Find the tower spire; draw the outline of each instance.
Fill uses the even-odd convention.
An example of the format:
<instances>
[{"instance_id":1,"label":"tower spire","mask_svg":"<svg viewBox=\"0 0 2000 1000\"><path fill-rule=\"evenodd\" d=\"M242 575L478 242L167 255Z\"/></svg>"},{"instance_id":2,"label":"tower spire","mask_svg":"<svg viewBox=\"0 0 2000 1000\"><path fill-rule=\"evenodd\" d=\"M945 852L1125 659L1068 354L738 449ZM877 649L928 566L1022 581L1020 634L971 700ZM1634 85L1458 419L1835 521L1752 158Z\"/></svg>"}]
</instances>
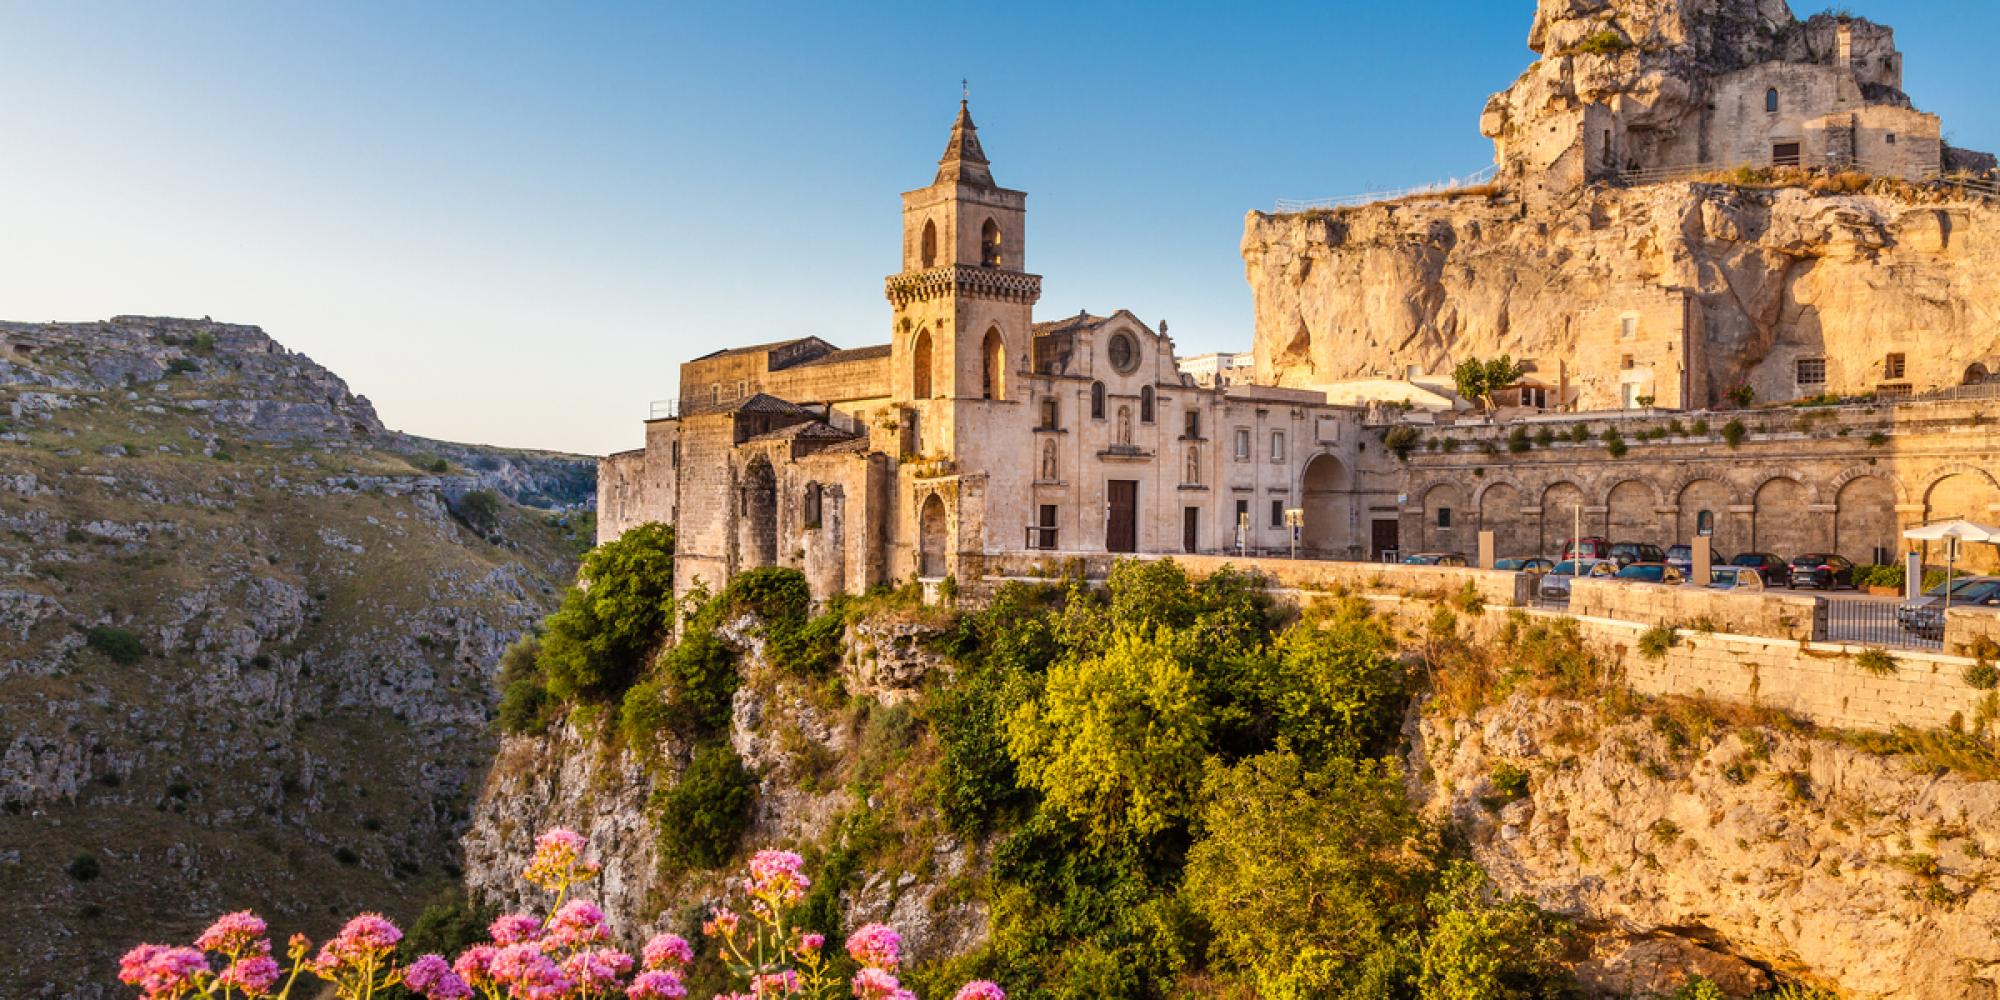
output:
<instances>
[{"instance_id":1,"label":"tower spire","mask_svg":"<svg viewBox=\"0 0 2000 1000\"><path fill-rule=\"evenodd\" d=\"M943 183L948 181L989 187L995 186L990 170L990 165L979 142L976 129L969 112L969 85L962 79L961 105L945 151L940 161L936 182Z\"/></svg>"}]
</instances>

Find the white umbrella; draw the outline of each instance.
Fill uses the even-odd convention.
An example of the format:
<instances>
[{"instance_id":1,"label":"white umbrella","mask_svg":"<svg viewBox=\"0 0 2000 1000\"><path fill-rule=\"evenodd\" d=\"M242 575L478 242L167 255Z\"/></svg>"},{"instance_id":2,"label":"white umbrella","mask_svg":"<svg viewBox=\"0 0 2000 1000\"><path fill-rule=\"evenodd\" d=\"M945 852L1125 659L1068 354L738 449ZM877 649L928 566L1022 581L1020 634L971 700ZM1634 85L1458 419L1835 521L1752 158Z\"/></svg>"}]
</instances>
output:
<instances>
[{"instance_id":1,"label":"white umbrella","mask_svg":"<svg viewBox=\"0 0 2000 1000\"><path fill-rule=\"evenodd\" d=\"M1970 541L2000 544L2000 529L1960 519L1924 525L1904 532L1903 537L1913 540L1926 541L1942 540L1947 544L1947 574L1944 598L1944 604L1947 611L1950 606L1952 584L1955 580L1955 560L1959 542Z\"/></svg>"}]
</instances>

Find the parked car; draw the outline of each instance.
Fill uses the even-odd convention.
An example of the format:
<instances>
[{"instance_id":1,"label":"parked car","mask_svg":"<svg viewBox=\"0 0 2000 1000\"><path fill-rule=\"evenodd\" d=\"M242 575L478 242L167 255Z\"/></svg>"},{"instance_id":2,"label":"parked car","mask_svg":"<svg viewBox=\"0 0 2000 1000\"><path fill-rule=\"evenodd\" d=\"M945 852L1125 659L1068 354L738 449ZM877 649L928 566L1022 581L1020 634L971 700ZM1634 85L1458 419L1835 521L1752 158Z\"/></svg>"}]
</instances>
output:
<instances>
[{"instance_id":1,"label":"parked car","mask_svg":"<svg viewBox=\"0 0 2000 1000\"><path fill-rule=\"evenodd\" d=\"M1406 565L1420 565L1462 567L1469 565L1465 555L1454 553L1425 553L1408 556L1403 561Z\"/></svg>"},{"instance_id":2,"label":"parked car","mask_svg":"<svg viewBox=\"0 0 2000 1000\"><path fill-rule=\"evenodd\" d=\"M1608 557L1623 567L1638 563L1665 563L1665 552L1659 547L1648 543L1621 542L1612 544Z\"/></svg>"},{"instance_id":3,"label":"parked car","mask_svg":"<svg viewBox=\"0 0 2000 1000\"><path fill-rule=\"evenodd\" d=\"M1817 589L1836 590L1842 587L1855 588L1853 563L1837 554L1823 553L1813 553L1798 556L1792 560L1787 585L1792 589L1807 586Z\"/></svg>"},{"instance_id":4,"label":"parked car","mask_svg":"<svg viewBox=\"0 0 2000 1000\"><path fill-rule=\"evenodd\" d=\"M1753 568L1725 565L1712 567L1709 589L1726 590L1758 591L1764 589L1763 576Z\"/></svg>"},{"instance_id":5,"label":"parked car","mask_svg":"<svg viewBox=\"0 0 2000 1000\"><path fill-rule=\"evenodd\" d=\"M1666 551L1664 561L1680 570L1685 576L1693 576L1692 545L1683 545L1670 546ZM1710 564L1711 569L1729 565L1730 557L1711 548Z\"/></svg>"},{"instance_id":6,"label":"parked car","mask_svg":"<svg viewBox=\"0 0 2000 1000\"><path fill-rule=\"evenodd\" d=\"M1948 587L1951 607L2000 607L2000 577L1979 576L1961 578L1948 584L1942 583L1925 592L1923 598L1900 605L1895 614L1899 624L1906 630L1932 640L1941 640L1944 631L1946 603L1945 596Z\"/></svg>"},{"instance_id":7,"label":"parked car","mask_svg":"<svg viewBox=\"0 0 2000 1000\"><path fill-rule=\"evenodd\" d=\"M1609 558L1611 545L1608 540L1596 537L1586 537L1577 539L1565 539L1560 550L1562 560L1577 559L1596 560Z\"/></svg>"},{"instance_id":8,"label":"parked car","mask_svg":"<svg viewBox=\"0 0 2000 1000\"><path fill-rule=\"evenodd\" d=\"M1514 558L1497 560L1495 569L1538 576L1545 575L1553 569L1555 562L1545 558L1533 557L1535 558Z\"/></svg>"},{"instance_id":9,"label":"parked car","mask_svg":"<svg viewBox=\"0 0 2000 1000\"><path fill-rule=\"evenodd\" d=\"M1787 562L1776 554L1751 552L1740 554L1730 561L1730 565L1757 570L1766 587L1789 584L1790 576L1790 568Z\"/></svg>"},{"instance_id":10,"label":"parked car","mask_svg":"<svg viewBox=\"0 0 2000 1000\"><path fill-rule=\"evenodd\" d=\"M1542 576L1537 585L1537 593L1544 599L1567 599L1570 593L1572 580L1579 576L1594 579L1611 579L1618 571L1617 564L1608 560L1566 560L1555 565L1550 572Z\"/></svg>"},{"instance_id":11,"label":"parked car","mask_svg":"<svg viewBox=\"0 0 2000 1000\"><path fill-rule=\"evenodd\" d=\"M1679 585L1685 581L1685 576L1677 569L1663 562L1635 562L1620 569L1616 575L1617 579L1639 582L1672 585Z\"/></svg>"}]
</instances>

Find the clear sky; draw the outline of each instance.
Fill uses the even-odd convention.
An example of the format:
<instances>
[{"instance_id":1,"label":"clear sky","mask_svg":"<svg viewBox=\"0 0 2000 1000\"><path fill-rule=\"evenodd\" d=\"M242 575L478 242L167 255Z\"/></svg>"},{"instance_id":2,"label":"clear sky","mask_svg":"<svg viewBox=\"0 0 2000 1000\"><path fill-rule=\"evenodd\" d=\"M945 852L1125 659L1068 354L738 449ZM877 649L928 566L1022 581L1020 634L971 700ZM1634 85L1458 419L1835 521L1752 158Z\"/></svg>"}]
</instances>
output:
<instances>
[{"instance_id":1,"label":"clear sky","mask_svg":"<svg viewBox=\"0 0 2000 1000\"><path fill-rule=\"evenodd\" d=\"M600 453L638 445L647 401L674 395L678 362L721 346L815 334L846 347L886 341L890 317L880 280L899 265L898 192L929 183L965 78L997 181L1030 192L1028 266L1045 276L1042 315L1128 308L1151 322L1166 317L1183 353L1249 348L1252 315L1237 249L1244 213L1279 199L1348 195L1473 172L1492 158L1476 124L1485 99L1525 68L1532 0L1275 3L770 3L42 2L0 2L0 318L86 320L133 312L254 323L341 374L397 428L450 439ZM1847 0L1849 10L1897 26L1912 96L1963 146L2000 148L2000 118L1988 77L1994 0Z\"/></svg>"}]
</instances>

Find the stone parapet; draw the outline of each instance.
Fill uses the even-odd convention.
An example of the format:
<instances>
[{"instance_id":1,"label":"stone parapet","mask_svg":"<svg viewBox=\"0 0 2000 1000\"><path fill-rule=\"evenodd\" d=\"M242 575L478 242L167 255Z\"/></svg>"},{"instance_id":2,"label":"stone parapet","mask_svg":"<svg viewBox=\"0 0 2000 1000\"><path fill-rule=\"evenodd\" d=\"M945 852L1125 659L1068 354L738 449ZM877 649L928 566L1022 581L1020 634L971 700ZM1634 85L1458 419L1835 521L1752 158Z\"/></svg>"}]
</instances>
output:
<instances>
[{"instance_id":1,"label":"stone parapet","mask_svg":"<svg viewBox=\"0 0 2000 1000\"><path fill-rule=\"evenodd\" d=\"M1569 611L1573 615L1631 622L1647 627L1661 625L1677 627L1696 625L1715 631L1804 640L1825 635L1826 602L1818 597L1772 592L1739 592L1601 580L1577 580L1572 583Z\"/></svg>"}]
</instances>

